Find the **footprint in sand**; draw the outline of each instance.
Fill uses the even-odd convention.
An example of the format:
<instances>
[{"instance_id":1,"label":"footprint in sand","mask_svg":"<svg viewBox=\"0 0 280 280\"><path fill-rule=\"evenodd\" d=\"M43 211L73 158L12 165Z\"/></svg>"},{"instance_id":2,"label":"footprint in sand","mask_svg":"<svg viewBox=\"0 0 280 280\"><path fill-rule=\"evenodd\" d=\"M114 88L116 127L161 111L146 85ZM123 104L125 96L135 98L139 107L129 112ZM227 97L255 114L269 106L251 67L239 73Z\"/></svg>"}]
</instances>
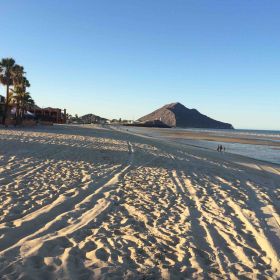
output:
<instances>
[{"instance_id":1,"label":"footprint in sand","mask_svg":"<svg viewBox=\"0 0 280 280\"><path fill-rule=\"evenodd\" d=\"M43 267L45 265L43 257L39 256L31 256L33 257L29 257L26 261L26 265L29 266L31 266L33 268L39 269Z\"/></svg>"},{"instance_id":2,"label":"footprint in sand","mask_svg":"<svg viewBox=\"0 0 280 280\"><path fill-rule=\"evenodd\" d=\"M95 252L96 257L102 261L107 262L109 257L109 255L107 251L105 249L101 248L99 249Z\"/></svg>"},{"instance_id":3,"label":"footprint in sand","mask_svg":"<svg viewBox=\"0 0 280 280\"><path fill-rule=\"evenodd\" d=\"M97 247L96 243L92 241L87 241L82 248L82 250L85 250L87 252L95 250Z\"/></svg>"}]
</instances>

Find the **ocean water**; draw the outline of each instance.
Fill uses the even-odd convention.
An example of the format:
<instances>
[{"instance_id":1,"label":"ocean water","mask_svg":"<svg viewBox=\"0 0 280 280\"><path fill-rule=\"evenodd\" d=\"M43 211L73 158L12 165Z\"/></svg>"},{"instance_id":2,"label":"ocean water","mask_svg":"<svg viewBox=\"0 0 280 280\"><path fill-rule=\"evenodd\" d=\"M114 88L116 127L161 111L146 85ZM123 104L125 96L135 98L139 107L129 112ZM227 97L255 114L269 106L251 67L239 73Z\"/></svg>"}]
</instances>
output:
<instances>
[{"instance_id":1,"label":"ocean water","mask_svg":"<svg viewBox=\"0 0 280 280\"><path fill-rule=\"evenodd\" d=\"M262 139L267 140L276 141L280 142L280 131L278 130L258 130L238 129L231 130L217 129L185 129L175 128L175 130L182 131L202 132L206 132L211 134L212 135L223 136L232 137L236 137L252 139Z\"/></svg>"}]
</instances>

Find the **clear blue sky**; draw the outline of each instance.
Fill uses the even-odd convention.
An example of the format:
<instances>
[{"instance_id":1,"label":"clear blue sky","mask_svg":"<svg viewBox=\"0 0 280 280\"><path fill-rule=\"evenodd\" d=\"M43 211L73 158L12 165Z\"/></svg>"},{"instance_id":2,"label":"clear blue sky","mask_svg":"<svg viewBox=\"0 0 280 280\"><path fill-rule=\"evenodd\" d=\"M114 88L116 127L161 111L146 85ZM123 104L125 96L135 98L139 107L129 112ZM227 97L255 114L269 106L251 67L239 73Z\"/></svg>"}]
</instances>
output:
<instances>
[{"instance_id":1,"label":"clear blue sky","mask_svg":"<svg viewBox=\"0 0 280 280\"><path fill-rule=\"evenodd\" d=\"M108 118L122 118L135 119L167 103L178 101L190 108L196 108L201 112L216 119L232 123L237 128L280 129L280 1L214 0L87 0L29 0L21 1L10 0L1 2L0 31L1 29L0 57L14 57L18 63L24 65L32 86L30 90L38 106L65 107L72 114L94 113ZM0 93L4 94L4 88L0 86Z\"/></svg>"}]
</instances>

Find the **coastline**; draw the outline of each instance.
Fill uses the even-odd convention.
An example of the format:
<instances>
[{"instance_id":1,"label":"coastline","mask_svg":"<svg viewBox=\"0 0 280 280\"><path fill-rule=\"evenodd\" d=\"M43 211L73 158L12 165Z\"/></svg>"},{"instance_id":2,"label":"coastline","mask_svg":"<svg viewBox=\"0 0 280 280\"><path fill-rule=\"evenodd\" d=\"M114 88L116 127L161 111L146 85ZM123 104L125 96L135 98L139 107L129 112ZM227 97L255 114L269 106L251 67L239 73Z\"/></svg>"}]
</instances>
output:
<instances>
[{"instance_id":1,"label":"coastline","mask_svg":"<svg viewBox=\"0 0 280 280\"><path fill-rule=\"evenodd\" d=\"M144 135L157 138L155 139L165 139L173 142L177 142L183 145L188 145L205 149L216 150L218 145L222 144L227 149L226 153L237 154L254 159L280 165L280 153L276 154L274 153L280 149L280 137L270 136L270 139L266 138L269 136L259 136L255 138L251 135L244 134L239 137L235 135L219 135L219 133L224 134L231 134L231 132L223 131L210 131L206 133L199 131L190 131L182 129L173 129L151 128L132 128L128 130L139 135ZM126 131L122 127L118 127L122 131ZM214 134L218 132L218 136Z\"/></svg>"},{"instance_id":2,"label":"coastline","mask_svg":"<svg viewBox=\"0 0 280 280\"><path fill-rule=\"evenodd\" d=\"M222 130L220 131L216 130L205 132L197 130L197 131L192 130L171 128L172 129L156 128L143 128L142 131L148 133L151 132L150 135L154 134L168 138L188 139L195 140L203 140L216 142L233 143L249 144L260 145L266 145L280 147L280 137L271 136L270 139L267 139L268 136L263 136L253 137L247 134L240 134L239 137L235 136L230 130L228 131ZM141 131L135 127L131 131ZM217 133L221 133L228 134L230 135L217 135Z\"/></svg>"},{"instance_id":3,"label":"coastline","mask_svg":"<svg viewBox=\"0 0 280 280\"><path fill-rule=\"evenodd\" d=\"M234 279L243 277L273 279L280 277L279 264L280 219L279 202L280 166L229 153L224 154L146 135L136 135L136 132L114 130L109 127L85 125L58 125L50 128L0 129L0 180L1 184L0 257L0 273L8 279L24 276L28 278L45 277L66 279L73 278L106 279L116 278L133 279L154 278L158 279L205 278L214 279L220 277Z\"/></svg>"}]
</instances>

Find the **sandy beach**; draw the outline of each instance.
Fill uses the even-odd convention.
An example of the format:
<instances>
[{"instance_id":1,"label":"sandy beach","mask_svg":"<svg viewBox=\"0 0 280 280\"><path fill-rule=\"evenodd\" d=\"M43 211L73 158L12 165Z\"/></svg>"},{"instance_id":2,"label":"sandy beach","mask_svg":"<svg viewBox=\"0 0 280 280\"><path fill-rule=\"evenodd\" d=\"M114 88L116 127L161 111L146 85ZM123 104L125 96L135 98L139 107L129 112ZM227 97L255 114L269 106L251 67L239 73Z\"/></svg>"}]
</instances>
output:
<instances>
[{"instance_id":1,"label":"sandy beach","mask_svg":"<svg viewBox=\"0 0 280 280\"><path fill-rule=\"evenodd\" d=\"M102 127L57 125L52 127L41 127L25 129L0 129L0 279L280 279L280 166L259 161L237 155L202 149L176 143Z\"/></svg>"}]
</instances>

